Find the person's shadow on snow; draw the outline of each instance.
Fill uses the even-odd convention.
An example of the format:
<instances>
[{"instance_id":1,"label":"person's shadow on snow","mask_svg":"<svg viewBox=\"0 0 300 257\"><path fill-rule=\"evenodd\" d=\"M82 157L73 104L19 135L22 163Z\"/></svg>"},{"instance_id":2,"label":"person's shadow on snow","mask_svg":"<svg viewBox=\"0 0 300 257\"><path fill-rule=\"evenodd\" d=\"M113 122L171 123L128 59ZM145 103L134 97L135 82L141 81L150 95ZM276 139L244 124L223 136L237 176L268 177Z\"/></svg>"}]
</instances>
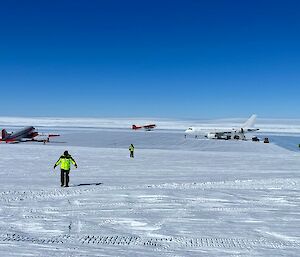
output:
<instances>
[{"instance_id":1,"label":"person's shadow on snow","mask_svg":"<svg viewBox=\"0 0 300 257\"><path fill-rule=\"evenodd\" d=\"M87 186L95 186L103 184L104 183L80 183L82 184L72 185L72 187Z\"/></svg>"}]
</instances>

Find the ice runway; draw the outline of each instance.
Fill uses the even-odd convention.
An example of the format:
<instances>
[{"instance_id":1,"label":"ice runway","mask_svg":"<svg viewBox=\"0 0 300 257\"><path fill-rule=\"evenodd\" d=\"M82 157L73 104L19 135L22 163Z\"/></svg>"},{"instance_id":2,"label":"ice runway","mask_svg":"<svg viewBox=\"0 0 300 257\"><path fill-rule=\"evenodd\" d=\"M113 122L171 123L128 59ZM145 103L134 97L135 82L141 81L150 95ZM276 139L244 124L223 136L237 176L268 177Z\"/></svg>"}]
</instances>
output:
<instances>
[{"instance_id":1,"label":"ice runway","mask_svg":"<svg viewBox=\"0 0 300 257\"><path fill-rule=\"evenodd\" d=\"M0 144L0 172L1 176L0 207L0 256L183 256L298 256L300 251L300 178L299 174L300 156L297 151L291 151L274 144L268 144L238 141L218 141L187 139L179 132L154 131L150 133L134 133L123 128L86 130L76 129L64 130L57 143L45 145L39 144ZM59 170L53 171L52 167L59 156L67 148L77 161L79 168L71 170L71 188L59 188ZM131 160L127 149L130 142L136 144L136 158ZM86 137L78 137L84 133ZM290 138L285 142L292 142Z\"/></svg>"}]
</instances>

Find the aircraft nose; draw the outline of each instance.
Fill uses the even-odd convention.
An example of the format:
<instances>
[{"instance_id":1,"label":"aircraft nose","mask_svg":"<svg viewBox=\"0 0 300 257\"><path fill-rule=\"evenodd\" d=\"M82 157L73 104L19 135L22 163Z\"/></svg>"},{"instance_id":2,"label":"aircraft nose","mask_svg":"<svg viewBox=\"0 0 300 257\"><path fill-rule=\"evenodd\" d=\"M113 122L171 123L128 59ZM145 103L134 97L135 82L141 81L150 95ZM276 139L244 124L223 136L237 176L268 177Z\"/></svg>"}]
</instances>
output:
<instances>
[{"instance_id":1,"label":"aircraft nose","mask_svg":"<svg viewBox=\"0 0 300 257\"><path fill-rule=\"evenodd\" d=\"M192 133L193 132L193 128L187 128L189 129L185 130L185 133Z\"/></svg>"}]
</instances>

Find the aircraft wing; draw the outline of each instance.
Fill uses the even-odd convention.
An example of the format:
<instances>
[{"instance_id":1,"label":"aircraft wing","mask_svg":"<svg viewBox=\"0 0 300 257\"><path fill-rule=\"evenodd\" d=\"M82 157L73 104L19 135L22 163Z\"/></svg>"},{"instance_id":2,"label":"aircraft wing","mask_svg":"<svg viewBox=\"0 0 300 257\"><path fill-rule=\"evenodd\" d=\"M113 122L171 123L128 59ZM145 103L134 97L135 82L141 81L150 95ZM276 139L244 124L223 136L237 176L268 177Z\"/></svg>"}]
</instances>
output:
<instances>
[{"instance_id":1,"label":"aircraft wing","mask_svg":"<svg viewBox=\"0 0 300 257\"><path fill-rule=\"evenodd\" d=\"M155 124L151 124L149 125L145 125L142 127L147 128L153 128L157 126Z\"/></svg>"},{"instance_id":2,"label":"aircraft wing","mask_svg":"<svg viewBox=\"0 0 300 257\"><path fill-rule=\"evenodd\" d=\"M208 133L212 133L217 134L219 135L222 135L234 132L236 130L228 130L226 131L212 131Z\"/></svg>"},{"instance_id":3,"label":"aircraft wing","mask_svg":"<svg viewBox=\"0 0 300 257\"><path fill-rule=\"evenodd\" d=\"M61 136L59 134L49 134L48 137L54 137Z\"/></svg>"}]
</instances>

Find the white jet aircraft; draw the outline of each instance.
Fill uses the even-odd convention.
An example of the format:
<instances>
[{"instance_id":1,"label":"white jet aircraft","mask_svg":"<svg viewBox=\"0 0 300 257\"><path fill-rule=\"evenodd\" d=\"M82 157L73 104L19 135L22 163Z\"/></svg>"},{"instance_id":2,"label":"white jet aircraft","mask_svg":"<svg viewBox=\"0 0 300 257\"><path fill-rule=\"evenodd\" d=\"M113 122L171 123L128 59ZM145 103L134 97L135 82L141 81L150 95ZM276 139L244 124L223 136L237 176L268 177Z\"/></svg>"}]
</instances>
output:
<instances>
[{"instance_id":1,"label":"white jet aircraft","mask_svg":"<svg viewBox=\"0 0 300 257\"><path fill-rule=\"evenodd\" d=\"M205 134L205 137L209 139L226 139L224 140L233 139L239 139L246 140L245 133L258 131L260 129L254 128L254 124L257 116L254 113L241 127L230 130L225 131L217 130L212 131ZM199 135L203 135L203 128L191 127L190 127L184 132L187 134L193 135L196 137Z\"/></svg>"}]
</instances>

